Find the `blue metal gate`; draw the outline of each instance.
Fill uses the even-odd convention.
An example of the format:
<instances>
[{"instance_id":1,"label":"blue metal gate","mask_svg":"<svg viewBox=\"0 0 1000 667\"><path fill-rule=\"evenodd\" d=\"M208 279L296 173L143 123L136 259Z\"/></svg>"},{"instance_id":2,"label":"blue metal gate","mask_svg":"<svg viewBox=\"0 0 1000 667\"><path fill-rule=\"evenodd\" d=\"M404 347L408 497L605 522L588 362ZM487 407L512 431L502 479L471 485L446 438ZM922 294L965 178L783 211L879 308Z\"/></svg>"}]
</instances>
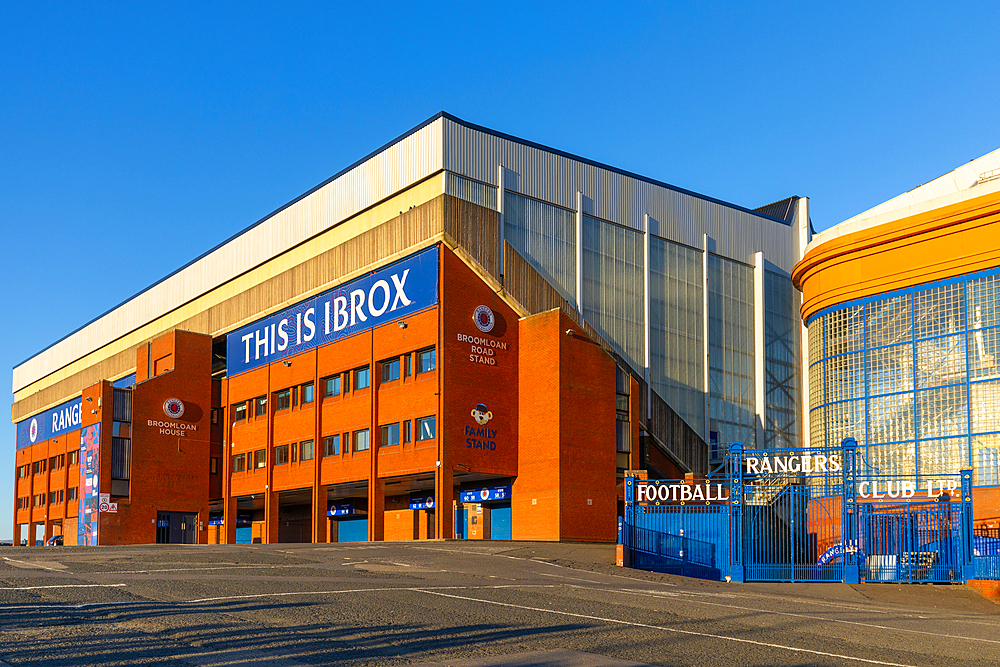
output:
<instances>
[{"instance_id":1,"label":"blue metal gate","mask_svg":"<svg viewBox=\"0 0 1000 667\"><path fill-rule=\"evenodd\" d=\"M929 501L934 495L935 482L919 479L893 480L875 475L851 438L842 447L743 451L738 443L731 444L724 475L721 479L649 481L627 478L625 485L626 509L619 539L629 554L632 567L696 577L740 581L839 582L959 582L996 573L1000 552L984 537L974 544L972 534L971 470L960 472L961 497L958 502L921 502L916 490L925 489ZM960 484L953 479L949 488L957 490Z\"/></svg>"}]
</instances>

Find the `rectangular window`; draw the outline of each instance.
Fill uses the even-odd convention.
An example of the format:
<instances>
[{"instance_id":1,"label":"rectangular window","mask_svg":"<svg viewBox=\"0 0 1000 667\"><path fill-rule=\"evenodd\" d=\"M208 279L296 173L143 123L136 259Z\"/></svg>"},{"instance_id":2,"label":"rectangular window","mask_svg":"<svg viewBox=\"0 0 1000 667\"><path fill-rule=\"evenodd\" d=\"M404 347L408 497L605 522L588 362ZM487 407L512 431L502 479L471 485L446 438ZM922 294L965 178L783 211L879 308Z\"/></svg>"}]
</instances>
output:
<instances>
[{"instance_id":1,"label":"rectangular window","mask_svg":"<svg viewBox=\"0 0 1000 667\"><path fill-rule=\"evenodd\" d=\"M417 437L418 441L430 440L435 438L436 422L435 416L430 416L417 420Z\"/></svg>"},{"instance_id":2,"label":"rectangular window","mask_svg":"<svg viewBox=\"0 0 1000 667\"><path fill-rule=\"evenodd\" d=\"M220 416L221 409L217 408L213 408L209 411L212 425L219 424L220 420Z\"/></svg>"},{"instance_id":3,"label":"rectangular window","mask_svg":"<svg viewBox=\"0 0 1000 667\"><path fill-rule=\"evenodd\" d=\"M267 396L261 396L254 399L255 411L255 417L260 417L266 415L267 411Z\"/></svg>"},{"instance_id":4,"label":"rectangular window","mask_svg":"<svg viewBox=\"0 0 1000 667\"><path fill-rule=\"evenodd\" d=\"M74 465L78 464L79 460L79 453L78 449L73 451L69 452L69 465Z\"/></svg>"},{"instance_id":5,"label":"rectangular window","mask_svg":"<svg viewBox=\"0 0 1000 667\"><path fill-rule=\"evenodd\" d=\"M246 469L246 454L239 454L233 455L232 460L232 472L244 472Z\"/></svg>"},{"instance_id":6,"label":"rectangular window","mask_svg":"<svg viewBox=\"0 0 1000 667\"><path fill-rule=\"evenodd\" d=\"M388 382L398 380L400 379L400 358L381 361L382 373L382 382Z\"/></svg>"},{"instance_id":7,"label":"rectangular window","mask_svg":"<svg viewBox=\"0 0 1000 667\"><path fill-rule=\"evenodd\" d=\"M407 443L411 442L412 438L412 423L409 419L403 422L403 442Z\"/></svg>"},{"instance_id":8,"label":"rectangular window","mask_svg":"<svg viewBox=\"0 0 1000 667\"><path fill-rule=\"evenodd\" d=\"M333 456L340 455L341 451L340 440L340 434L329 436L324 437L324 456Z\"/></svg>"},{"instance_id":9,"label":"rectangular window","mask_svg":"<svg viewBox=\"0 0 1000 667\"><path fill-rule=\"evenodd\" d=\"M344 373L344 382L343 391L346 395L346 393L350 392L351 383L350 382L351 372Z\"/></svg>"},{"instance_id":10,"label":"rectangular window","mask_svg":"<svg viewBox=\"0 0 1000 667\"><path fill-rule=\"evenodd\" d=\"M58 495L56 491L52 491L49 495L49 504L56 504Z\"/></svg>"},{"instance_id":11,"label":"rectangular window","mask_svg":"<svg viewBox=\"0 0 1000 667\"><path fill-rule=\"evenodd\" d=\"M49 466L51 470L56 470L58 469L57 464L58 464L58 460L56 456L54 456L49 458Z\"/></svg>"},{"instance_id":12,"label":"rectangular window","mask_svg":"<svg viewBox=\"0 0 1000 667\"><path fill-rule=\"evenodd\" d=\"M339 396L341 392L341 379L340 375L335 375L337 376L328 377L323 380L324 384L324 397L328 397Z\"/></svg>"},{"instance_id":13,"label":"rectangular window","mask_svg":"<svg viewBox=\"0 0 1000 667\"><path fill-rule=\"evenodd\" d=\"M68 491L68 501L78 500L78 487L71 487Z\"/></svg>"},{"instance_id":14,"label":"rectangular window","mask_svg":"<svg viewBox=\"0 0 1000 667\"><path fill-rule=\"evenodd\" d=\"M370 370L366 365L366 367L355 370L355 391L369 387L370 383Z\"/></svg>"},{"instance_id":15,"label":"rectangular window","mask_svg":"<svg viewBox=\"0 0 1000 667\"><path fill-rule=\"evenodd\" d=\"M295 442L289 445L290 452L291 462L295 463L298 459L298 446Z\"/></svg>"},{"instance_id":16,"label":"rectangular window","mask_svg":"<svg viewBox=\"0 0 1000 667\"><path fill-rule=\"evenodd\" d=\"M314 444L313 440L307 440L299 444L299 461L306 461L313 460L314 456Z\"/></svg>"},{"instance_id":17,"label":"rectangular window","mask_svg":"<svg viewBox=\"0 0 1000 667\"><path fill-rule=\"evenodd\" d=\"M263 448L254 452L254 465L256 469L261 469L266 467L266 452Z\"/></svg>"},{"instance_id":18,"label":"rectangular window","mask_svg":"<svg viewBox=\"0 0 1000 667\"><path fill-rule=\"evenodd\" d=\"M410 377L412 373L412 354L406 354L403 358L404 373L404 377Z\"/></svg>"},{"instance_id":19,"label":"rectangular window","mask_svg":"<svg viewBox=\"0 0 1000 667\"><path fill-rule=\"evenodd\" d=\"M389 424L381 426L381 439L380 446L392 446L400 444L400 427L398 423Z\"/></svg>"},{"instance_id":20,"label":"rectangular window","mask_svg":"<svg viewBox=\"0 0 1000 667\"><path fill-rule=\"evenodd\" d=\"M17 466L17 477L22 478L27 477L27 471L28 465Z\"/></svg>"},{"instance_id":21,"label":"rectangular window","mask_svg":"<svg viewBox=\"0 0 1000 667\"><path fill-rule=\"evenodd\" d=\"M314 402L314 383L310 382L301 386L301 404L303 405Z\"/></svg>"},{"instance_id":22,"label":"rectangular window","mask_svg":"<svg viewBox=\"0 0 1000 667\"><path fill-rule=\"evenodd\" d=\"M354 432L353 436L354 446L354 452L365 451L369 449L369 433L368 429L363 429Z\"/></svg>"},{"instance_id":23,"label":"rectangular window","mask_svg":"<svg viewBox=\"0 0 1000 667\"><path fill-rule=\"evenodd\" d=\"M289 388L275 393L275 411L279 411L289 409L291 405L291 392Z\"/></svg>"},{"instance_id":24,"label":"rectangular window","mask_svg":"<svg viewBox=\"0 0 1000 667\"><path fill-rule=\"evenodd\" d=\"M279 445L274 447L274 466L289 464L289 445L285 444L286 445Z\"/></svg>"},{"instance_id":25,"label":"rectangular window","mask_svg":"<svg viewBox=\"0 0 1000 667\"><path fill-rule=\"evenodd\" d=\"M232 407L233 419L234 423L245 420L247 417L247 406L246 402L241 402L243 403L233 404Z\"/></svg>"},{"instance_id":26,"label":"rectangular window","mask_svg":"<svg viewBox=\"0 0 1000 667\"><path fill-rule=\"evenodd\" d=\"M219 460L218 457L210 457L210 474L218 474L218 464Z\"/></svg>"},{"instance_id":27,"label":"rectangular window","mask_svg":"<svg viewBox=\"0 0 1000 667\"><path fill-rule=\"evenodd\" d=\"M434 347L429 349L423 350L417 352L417 374L435 370L436 368L436 351Z\"/></svg>"},{"instance_id":28,"label":"rectangular window","mask_svg":"<svg viewBox=\"0 0 1000 667\"><path fill-rule=\"evenodd\" d=\"M60 454L58 457L58 464L60 469L61 469L66 466L65 465L65 454Z\"/></svg>"}]
</instances>

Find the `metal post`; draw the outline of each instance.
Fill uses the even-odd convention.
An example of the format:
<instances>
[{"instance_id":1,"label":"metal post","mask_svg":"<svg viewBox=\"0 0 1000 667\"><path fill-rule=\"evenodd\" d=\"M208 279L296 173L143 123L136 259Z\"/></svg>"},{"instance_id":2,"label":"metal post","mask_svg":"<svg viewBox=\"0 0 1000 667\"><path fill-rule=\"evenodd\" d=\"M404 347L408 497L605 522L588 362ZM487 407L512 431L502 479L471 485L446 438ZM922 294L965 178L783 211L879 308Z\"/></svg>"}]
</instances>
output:
<instances>
[{"instance_id":1,"label":"metal post","mask_svg":"<svg viewBox=\"0 0 1000 667\"><path fill-rule=\"evenodd\" d=\"M845 549L843 583L860 583L860 570L858 560L857 510L856 495L857 486L856 481L856 453L858 445L854 438L847 438L842 441L843 505L843 530Z\"/></svg>"},{"instance_id":2,"label":"metal post","mask_svg":"<svg viewBox=\"0 0 1000 667\"><path fill-rule=\"evenodd\" d=\"M975 578L974 557L973 520L972 489L972 469L964 469L960 471L961 479L962 504L961 525L961 536L963 547L962 551L963 555L963 583Z\"/></svg>"},{"instance_id":3,"label":"metal post","mask_svg":"<svg viewBox=\"0 0 1000 667\"><path fill-rule=\"evenodd\" d=\"M729 513L730 511L730 567L729 576L733 582L744 582L745 578L743 546L743 448L741 442L734 442L729 445L731 473Z\"/></svg>"}]
</instances>

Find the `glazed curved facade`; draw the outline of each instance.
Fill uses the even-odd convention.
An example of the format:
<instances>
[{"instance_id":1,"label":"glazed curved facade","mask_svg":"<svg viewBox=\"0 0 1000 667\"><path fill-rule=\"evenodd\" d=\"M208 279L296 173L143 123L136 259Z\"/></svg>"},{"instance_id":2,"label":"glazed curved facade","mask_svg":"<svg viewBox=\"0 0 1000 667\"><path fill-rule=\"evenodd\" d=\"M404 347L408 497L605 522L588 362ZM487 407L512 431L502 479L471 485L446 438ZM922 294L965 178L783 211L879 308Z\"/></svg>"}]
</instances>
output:
<instances>
[{"instance_id":1,"label":"glazed curved facade","mask_svg":"<svg viewBox=\"0 0 1000 667\"><path fill-rule=\"evenodd\" d=\"M948 476L971 466L977 487L1000 487L1000 182L989 172L973 175L963 184L957 170L817 236L793 271L793 280L803 294L801 313L807 328L808 440L814 446L839 445L846 436L856 438L871 471L886 475ZM979 159L997 161L997 153ZM945 178L951 190L942 192Z\"/></svg>"}]
</instances>

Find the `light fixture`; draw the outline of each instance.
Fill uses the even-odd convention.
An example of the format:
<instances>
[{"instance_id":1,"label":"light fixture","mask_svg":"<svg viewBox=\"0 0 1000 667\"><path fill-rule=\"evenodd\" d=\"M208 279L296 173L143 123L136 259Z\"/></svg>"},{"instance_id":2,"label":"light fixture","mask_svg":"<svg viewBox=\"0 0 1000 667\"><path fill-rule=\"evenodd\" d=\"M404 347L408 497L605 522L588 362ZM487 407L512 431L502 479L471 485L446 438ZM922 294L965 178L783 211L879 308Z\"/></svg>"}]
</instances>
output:
<instances>
[{"instance_id":1,"label":"light fixture","mask_svg":"<svg viewBox=\"0 0 1000 667\"><path fill-rule=\"evenodd\" d=\"M92 397L88 396L89 397L86 397L87 402L92 402Z\"/></svg>"},{"instance_id":2,"label":"light fixture","mask_svg":"<svg viewBox=\"0 0 1000 667\"><path fill-rule=\"evenodd\" d=\"M282 363L285 367L289 367L291 366L291 362L286 360L284 361L282 361Z\"/></svg>"},{"instance_id":3,"label":"light fixture","mask_svg":"<svg viewBox=\"0 0 1000 667\"><path fill-rule=\"evenodd\" d=\"M399 321L397 324L399 328L404 329L408 327L407 322L403 321Z\"/></svg>"}]
</instances>

